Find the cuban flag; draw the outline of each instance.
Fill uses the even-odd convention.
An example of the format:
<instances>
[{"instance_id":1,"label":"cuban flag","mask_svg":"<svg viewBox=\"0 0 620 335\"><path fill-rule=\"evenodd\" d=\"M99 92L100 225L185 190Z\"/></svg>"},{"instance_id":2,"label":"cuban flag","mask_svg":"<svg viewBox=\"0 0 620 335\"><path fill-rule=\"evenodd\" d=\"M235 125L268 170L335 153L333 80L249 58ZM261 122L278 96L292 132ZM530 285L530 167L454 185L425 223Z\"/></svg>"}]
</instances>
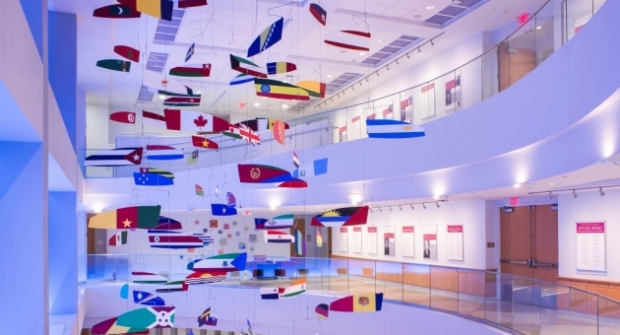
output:
<instances>
[{"instance_id":1,"label":"cuban flag","mask_svg":"<svg viewBox=\"0 0 620 335\"><path fill-rule=\"evenodd\" d=\"M407 138L412 138L425 136L424 129L420 127L404 121L380 119L374 120L367 119L366 121L368 137L373 138L384 138L388 139Z\"/></svg>"},{"instance_id":2,"label":"cuban flag","mask_svg":"<svg viewBox=\"0 0 620 335\"><path fill-rule=\"evenodd\" d=\"M189 48L186 54L185 61L186 62L188 62L190 60L194 53L195 47L195 41Z\"/></svg>"}]
</instances>

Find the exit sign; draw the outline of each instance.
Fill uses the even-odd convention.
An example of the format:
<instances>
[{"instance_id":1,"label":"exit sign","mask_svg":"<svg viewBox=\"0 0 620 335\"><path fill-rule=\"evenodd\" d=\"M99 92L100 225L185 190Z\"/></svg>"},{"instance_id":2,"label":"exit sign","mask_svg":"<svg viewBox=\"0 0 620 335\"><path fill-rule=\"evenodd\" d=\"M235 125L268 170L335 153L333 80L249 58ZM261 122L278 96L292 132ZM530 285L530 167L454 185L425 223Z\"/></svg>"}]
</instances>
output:
<instances>
[{"instance_id":1,"label":"exit sign","mask_svg":"<svg viewBox=\"0 0 620 335\"><path fill-rule=\"evenodd\" d=\"M251 211L247 210L245 210L244 212L243 210L243 215L245 216L249 216L251 215Z\"/></svg>"},{"instance_id":2,"label":"exit sign","mask_svg":"<svg viewBox=\"0 0 620 335\"><path fill-rule=\"evenodd\" d=\"M520 201L520 198L518 197L513 197L509 198L509 205L512 206L518 206Z\"/></svg>"}]
</instances>

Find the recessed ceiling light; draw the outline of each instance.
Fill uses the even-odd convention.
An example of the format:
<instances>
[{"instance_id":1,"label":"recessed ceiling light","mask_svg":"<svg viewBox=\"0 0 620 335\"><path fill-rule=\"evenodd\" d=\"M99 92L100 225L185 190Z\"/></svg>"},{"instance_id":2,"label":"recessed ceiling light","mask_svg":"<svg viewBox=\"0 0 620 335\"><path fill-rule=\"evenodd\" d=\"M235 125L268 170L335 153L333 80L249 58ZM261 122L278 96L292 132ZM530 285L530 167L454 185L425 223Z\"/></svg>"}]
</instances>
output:
<instances>
[{"instance_id":1,"label":"recessed ceiling light","mask_svg":"<svg viewBox=\"0 0 620 335\"><path fill-rule=\"evenodd\" d=\"M517 189L521 187L521 184L517 184L519 183L515 184L514 183L513 188Z\"/></svg>"},{"instance_id":2,"label":"recessed ceiling light","mask_svg":"<svg viewBox=\"0 0 620 335\"><path fill-rule=\"evenodd\" d=\"M379 40L378 39L378 43L381 43L383 41Z\"/></svg>"},{"instance_id":3,"label":"recessed ceiling light","mask_svg":"<svg viewBox=\"0 0 620 335\"><path fill-rule=\"evenodd\" d=\"M159 99L162 100L166 99L165 98L165 96L163 95L159 95Z\"/></svg>"},{"instance_id":4,"label":"recessed ceiling light","mask_svg":"<svg viewBox=\"0 0 620 335\"><path fill-rule=\"evenodd\" d=\"M550 182L550 184L548 185L553 186L557 184L554 182Z\"/></svg>"},{"instance_id":5,"label":"recessed ceiling light","mask_svg":"<svg viewBox=\"0 0 620 335\"><path fill-rule=\"evenodd\" d=\"M283 103L282 108L286 109L287 107L288 109L288 105L284 104Z\"/></svg>"},{"instance_id":6,"label":"recessed ceiling light","mask_svg":"<svg viewBox=\"0 0 620 335\"><path fill-rule=\"evenodd\" d=\"M360 56L364 56L366 54L364 52L360 52L359 54Z\"/></svg>"},{"instance_id":7,"label":"recessed ceiling light","mask_svg":"<svg viewBox=\"0 0 620 335\"><path fill-rule=\"evenodd\" d=\"M195 93L198 95L202 94L201 93L201 91L196 91Z\"/></svg>"},{"instance_id":8,"label":"recessed ceiling light","mask_svg":"<svg viewBox=\"0 0 620 335\"><path fill-rule=\"evenodd\" d=\"M328 78L332 78L332 75L330 74L327 75Z\"/></svg>"},{"instance_id":9,"label":"recessed ceiling light","mask_svg":"<svg viewBox=\"0 0 620 335\"><path fill-rule=\"evenodd\" d=\"M430 5L426 7L427 10L431 10L435 8L434 6Z\"/></svg>"},{"instance_id":10,"label":"recessed ceiling light","mask_svg":"<svg viewBox=\"0 0 620 335\"><path fill-rule=\"evenodd\" d=\"M260 103L256 102L254 104L255 107L259 107L260 105Z\"/></svg>"},{"instance_id":11,"label":"recessed ceiling light","mask_svg":"<svg viewBox=\"0 0 620 335\"><path fill-rule=\"evenodd\" d=\"M538 26L537 25L536 30L538 30L542 29L542 26Z\"/></svg>"}]
</instances>

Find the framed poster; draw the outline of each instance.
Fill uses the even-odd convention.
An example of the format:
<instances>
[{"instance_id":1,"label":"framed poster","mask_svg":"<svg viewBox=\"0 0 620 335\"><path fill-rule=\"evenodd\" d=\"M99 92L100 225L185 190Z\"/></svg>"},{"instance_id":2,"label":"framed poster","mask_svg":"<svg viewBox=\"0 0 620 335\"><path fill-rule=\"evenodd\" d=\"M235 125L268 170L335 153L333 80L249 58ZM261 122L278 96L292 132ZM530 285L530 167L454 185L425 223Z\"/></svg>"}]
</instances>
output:
<instances>
[{"instance_id":1,"label":"framed poster","mask_svg":"<svg viewBox=\"0 0 620 335\"><path fill-rule=\"evenodd\" d=\"M378 240L377 227L367 227L367 242L368 254L372 254L374 255L378 254Z\"/></svg>"},{"instance_id":2,"label":"framed poster","mask_svg":"<svg viewBox=\"0 0 620 335\"><path fill-rule=\"evenodd\" d=\"M460 71L447 77L446 76L445 91L445 105L446 111L454 111L461 107L461 101L462 97L461 92L461 84Z\"/></svg>"},{"instance_id":3,"label":"framed poster","mask_svg":"<svg viewBox=\"0 0 620 335\"><path fill-rule=\"evenodd\" d=\"M430 260L438 260L437 233L437 228L436 224L431 226L423 226L423 241L424 245L423 258Z\"/></svg>"},{"instance_id":4,"label":"framed poster","mask_svg":"<svg viewBox=\"0 0 620 335\"><path fill-rule=\"evenodd\" d=\"M463 250L463 225L447 225L447 242L448 248L447 255L447 259L453 261L464 261Z\"/></svg>"},{"instance_id":5,"label":"framed poster","mask_svg":"<svg viewBox=\"0 0 620 335\"><path fill-rule=\"evenodd\" d=\"M576 222L576 270L581 271L606 272L605 222Z\"/></svg>"},{"instance_id":6,"label":"framed poster","mask_svg":"<svg viewBox=\"0 0 620 335\"><path fill-rule=\"evenodd\" d=\"M353 228L352 241L352 251L355 253L361 253L362 251L362 228L360 227L355 227Z\"/></svg>"},{"instance_id":7,"label":"framed poster","mask_svg":"<svg viewBox=\"0 0 620 335\"><path fill-rule=\"evenodd\" d=\"M428 119L436 115L435 90L435 86L434 82L423 86L420 89L420 98L416 99L417 103L416 113L420 113L422 115L422 119Z\"/></svg>"},{"instance_id":8,"label":"framed poster","mask_svg":"<svg viewBox=\"0 0 620 335\"><path fill-rule=\"evenodd\" d=\"M415 239L414 226L403 226L402 229L402 234L403 240L402 238L403 248L403 257L415 257L415 242L414 244Z\"/></svg>"},{"instance_id":9,"label":"framed poster","mask_svg":"<svg viewBox=\"0 0 620 335\"><path fill-rule=\"evenodd\" d=\"M384 227L384 255L389 256L394 256L395 254L395 238L394 227Z\"/></svg>"},{"instance_id":10,"label":"framed poster","mask_svg":"<svg viewBox=\"0 0 620 335\"><path fill-rule=\"evenodd\" d=\"M345 227L341 227L340 230L340 251L343 252L348 252L348 229Z\"/></svg>"}]
</instances>

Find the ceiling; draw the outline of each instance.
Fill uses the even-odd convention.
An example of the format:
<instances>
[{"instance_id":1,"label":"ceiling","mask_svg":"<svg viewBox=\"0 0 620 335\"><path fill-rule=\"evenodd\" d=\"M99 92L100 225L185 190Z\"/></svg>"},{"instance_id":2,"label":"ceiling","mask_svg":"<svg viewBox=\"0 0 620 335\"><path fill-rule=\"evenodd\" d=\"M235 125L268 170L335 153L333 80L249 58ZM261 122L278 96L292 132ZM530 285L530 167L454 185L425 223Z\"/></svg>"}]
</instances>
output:
<instances>
[{"instance_id":1,"label":"ceiling","mask_svg":"<svg viewBox=\"0 0 620 335\"><path fill-rule=\"evenodd\" d=\"M330 0L319 3L328 11L326 28L319 24L309 13L310 0L289 1L285 0L209 0L207 6L180 10L175 8L173 22L160 20L144 15L139 19L105 19L92 17L92 10L112 4L114 0L49 0L49 9L78 14L78 86L87 92L88 104L108 105L110 110L163 110L163 106L155 90L142 87L142 67L157 65L165 74L172 67L182 65L189 45L196 42L195 54L189 63L212 63L212 69L210 78L178 80L202 94L202 104L194 109L225 116L237 113L249 118L264 115L289 119L312 113L311 109L296 112L289 101L256 98L253 83L229 87L229 81L239 73L230 69L229 54L245 57L248 48L256 36L280 17L284 17L284 33L281 41L251 60L261 66L270 61L285 61L297 64L297 71L284 75L278 75L273 78L293 83L303 80L316 80L328 83L328 96L365 76L389 61L442 33L434 48L425 50L426 59L482 31L492 31L515 23L515 17L522 13L536 11L546 0L539 0L451 0ZM340 49L323 43L325 35L343 29L368 30L372 34L369 53ZM111 50L118 44L131 46L141 51L141 63L132 65L130 73L113 72L96 67L95 63L100 59L121 58ZM400 68L405 70L424 61L424 57L413 58ZM397 76L400 71L394 71L390 75Z\"/></svg>"}]
</instances>

